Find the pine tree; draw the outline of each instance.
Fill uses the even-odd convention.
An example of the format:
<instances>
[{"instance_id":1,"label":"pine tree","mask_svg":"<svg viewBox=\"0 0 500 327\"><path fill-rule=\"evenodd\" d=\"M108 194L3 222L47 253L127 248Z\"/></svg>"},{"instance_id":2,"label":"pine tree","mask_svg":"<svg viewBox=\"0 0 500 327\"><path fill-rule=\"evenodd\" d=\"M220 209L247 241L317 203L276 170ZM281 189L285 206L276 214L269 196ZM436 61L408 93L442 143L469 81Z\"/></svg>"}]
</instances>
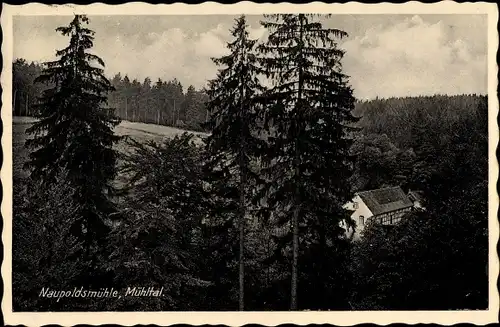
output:
<instances>
[{"instance_id":1,"label":"pine tree","mask_svg":"<svg viewBox=\"0 0 500 327\"><path fill-rule=\"evenodd\" d=\"M76 218L70 229L72 233L84 246L75 251L90 260L89 269L93 268L94 254L92 250L96 243L104 240L108 230L106 222L110 213L115 211L114 206L107 196L112 189L111 182L115 176L116 153L111 146L120 139L113 133L113 129L119 122L110 109L104 108L107 100L107 93L113 89L110 83L103 75L103 69L92 65L93 61L104 67L104 62L97 56L86 51L93 46L93 32L83 26L88 23L88 17L77 14L67 27L60 27L55 30L71 38L67 48L55 52L59 60L45 63L45 68L36 81L40 82L53 83L53 87L45 90L37 108L38 120L26 131L35 137L26 141L26 145L31 151L30 158L26 165L31 171L31 180L38 185L49 186L64 180L73 189L72 198L77 205Z\"/></svg>"},{"instance_id":2,"label":"pine tree","mask_svg":"<svg viewBox=\"0 0 500 327\"><path fill-rule=\"evenodd\" d=\"M262 142L256 135L258 110L254 102L254 95L262 89L257 78L256 59L252 52L255 42L249 38L245 16L241 16L236 20L232 33L235 40L227 44L230 54L213 60L217 65L222 67L219 71L216 79L211 81L208 92L209 98L208 107L211 117L207 127L213 131L207 141L207 152L211 157L206 165L215 181L212 181L216 192L223 194L232 194L223 196L224 200L228 200L234 214L228 216L228 219L238 218L234 224L239 228L239 237L233 238L239 240L239 309L244 311L244 265L245 259L244 244L248 197L246 189L255 177L250 164ZM225 221L224 225L232 225L232 222Z\"/></svg>"},{"instance_id":3,"label":"pine tree","mask_svg":"<svg viewBox=\"0 0 500 327\"><path fill-rule=\"evenodd\" d=\"M204 102L204 98L205 94L201 91L196 91L193 85L189 86L185 95L185 99L182 105L180 114L181 116L181 120L186 124L188 128L195 130L200 130L202 126L205 122L206 116L206 111Z\"/></svg>"},{"instance_id":4,"label":"pine tree","mask_svg":"<svg viewBox=\"0 0 500 327\"><path fill-rule=\"evenodd\" d=\"M128 75L125 75L121 84L122 87L121 92L123 95L124 100L123 115L120 117L126 120L131 120L132 118L131 109L130 111L132 100L132 95L130 79L129 79Z\"/></svg>"},{"instance_id":5,"label":"pine tree","mask_svg":"<svg viewBox=\"0 0 500 327\"><path fill-rule=\"evenodd\" d=\"M144 112L144 117L142 121L146 123L157 123L159 119L159 111L158 113L159 108L154 108L150 105L151 99L151 89L152 91L151 83L151 79L148 77L146 77L140 87L140 91L139 102L138 100L140 110Z\"/></svg>"},{"instance_id":6,"label":"pine tree","mask_svg":"<svg viewBox=\"0 0 500 327\"><path fill-rule=\"evenodd\" d=\"M184 122L182 123L186 123L190 118L188 116L190 109L194 104L195 100L195 90L194 86L190 85L187 89L184 98L184 100L181 105L180 108L178 115L178 120Z\"/></svg>"},{"instance_id":7,"label":"pine tree","mask_svg":"<svg viewBox=\"0 0 500 327\"><path fill-rule=\"evenodd\" d=\"M140 99L141 84L137 79L133 79L131 83L130 89L131 97L130 105L132 121L136 122L140 122L142 113L139 101Z\"/></svg>"},{"instance_id":8,"label":"pine tree","mask_svg":"<svg viewBox=\"0 0 500 327\"><path fill-rule=\"evenodd\" d=\"M269 194L268 203L274 212L275 218L285 229L290 228L291 232L282 233L280 249L286 252L291 241L292 260L290 309L298 309L299 250L308 255L316 255L310 271L318 274L317 278L311 278L324 297L327 285L320 285L328 279L326 253L336 254L334 248L341 234L338 223L345 215L341 207L349 195L349 187L347 180L351 174L353 158L347 153L351 144L350 129L356 119L351 112L355 107L352 91L347 84L347 76L342 73L340 61L344 53L336 47L335 39L345 37L346 33L340 30L324 28L315 15L297 14L266 15L262 24L270 33L267 42L258 46L263 71L273 84L265 96L268 108L266 123L271 125L273 131L269 138L269 148L264 162L267 166L263 170L269 178L268 187ZM313 298L327 302L321 295ZM307 268L305 259L302 270Z\"/></svg>"}]
</instances>

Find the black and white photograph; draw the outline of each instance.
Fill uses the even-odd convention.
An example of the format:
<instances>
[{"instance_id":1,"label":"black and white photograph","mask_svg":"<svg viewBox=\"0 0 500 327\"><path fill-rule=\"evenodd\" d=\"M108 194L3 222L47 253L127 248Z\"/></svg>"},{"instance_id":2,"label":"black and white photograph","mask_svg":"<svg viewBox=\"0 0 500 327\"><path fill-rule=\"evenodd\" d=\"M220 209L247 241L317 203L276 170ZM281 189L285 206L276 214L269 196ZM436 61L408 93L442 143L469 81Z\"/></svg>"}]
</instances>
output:
<instances>
[{"instance_id":1,"label":"black and white photograph","mask_svg":"<svg viewBox=\"0 0 500 327\"><path fill-rule=\"evenodd\" d=\"M323 322L340 323L337 313L351 313L358 322L405 322L414 313L428 312L412 322L440 322L439 315L463 322L498 322L497 192L498 164L495 155L498 139L497 67L494 58L498 44L496 6L483 3L428 7L387 5L388 10L372 12L363 4L351 5L258 5L247 2L237 5L190 6L192 13L175 5L126 4L122 5L4 6L1 31L11 40L3 44L2 105L3 136L2 203L4 258L2 273L5 288L2 306L7 323L30 321L39 314L55 324L60 314L74 313L79 324L107 314L106 321L124 324L153 323L147 316L175 314L185 323L198 311L207 314L212 322L231 324L231 316L253 312L244 323L262 322L266 314L281 312L281 322L292 322L291 310L303 319ZM124 315L142 311L142 316Z\"/></svg>"}]
</instances>

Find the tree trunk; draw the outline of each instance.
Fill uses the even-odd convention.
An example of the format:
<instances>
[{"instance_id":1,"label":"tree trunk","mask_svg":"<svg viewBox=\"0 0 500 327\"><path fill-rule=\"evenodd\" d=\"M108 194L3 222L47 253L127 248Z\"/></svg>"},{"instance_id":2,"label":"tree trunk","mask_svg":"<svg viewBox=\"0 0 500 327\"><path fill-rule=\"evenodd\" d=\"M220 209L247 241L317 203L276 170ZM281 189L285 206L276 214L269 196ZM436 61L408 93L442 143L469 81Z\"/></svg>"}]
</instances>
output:
<instances>
[{"instance_id":1,"label":"tree trunk","mask_svg":"<svg viewBox=\"0 0 500 327\"><path fill-rule=\"evenodd\" d=\"M295 184L295 194L293 216L292 220L293 246L292 275L291 273L291 301L290 310L297 310L298 308L297 292L298 288L298 267L299 245L299 217L301 205L300 194L299 190L300 182L296 181L299 185ZM298 180L300 180L300 171L299 167L300 161L300 156L298 143L301 121L300 112L302 109L302 103L303 81L302 62L301 59L298 63L298 84L296 110L295 118L293 123L295 128L295 148L294 165L295 175ZM299 15L300 27L299 46L302 45L298 51L302 51L303 27L302 15Z\"/></svg>"},{"instance_id":2,"label":"tree trunk","mask_svg":"<svg viewBox=\"0 0 500 327\"><path fill-rule=\"evenodd\" d=\"M15 112L16 106L16 101L17 89L14 90L13 103L13 107L14 117L16 114L16 110Z\"/></svg>"},{"instance_id":3,"label":"tree trunk","mask_svg":"<svg viewBox=\"0 0 500 327\"><path fill-rule=\"evenodd\" d=\"M299 207L297 203L293 213L293 218L292 222L293 228L293 259L292 264L291 287L291 303L290 310L297 310L298 305L297 304L297 298L298 276L298 262L299 248L298 225Z\"/></svg>"},{"instance_id":4,"label":"tree trunk","mask_svg":"<svg viewBox=\"0 0 500 327\"><path fill-rule=\"evenodd\" d=\"M245 215L246 211L245 202L246 174L246 162L245 158L246 148L246 137L245 133L246 124L245 99L245 90L244 77L240 75L240 119L241 123L240 134L240 152L239 156L240 182L239 188L240 194L240 212L239 235L240 233L239 242L239 310L243 312L244 308L244 259L245 261L244 250L245 224ZM244 62L245 56L243 44L241 50L242 61Z\"/></svg>"},{"instance_id":5,"label":"tree trunk","mask_svg":"<svg viewBox=\"0 0 500 327\"><path fill-rule=\"evenodd\" d=\"M29 108L28 104L29 100L29 94L30 93L26 92L26 99L25 112L26 116L29 116Z\"/></svg>"},{"instance_id":6,"label":"tree trunk","mask_svg":"<svg viewBox=\"0 0 500 327\"><path fill-rule=\"evenodd\" d=\"M175 122L175 125L173 126L177 126L177 124L180 119L180 112L181 108L180 106L177 110L177 118ZM182 107L182 104L181 105Z\"/></svg>"},{"instance_id":7,"label":"tree trunk","mask_svg":"<svg viewBox=\"0 0 500 327\"><path fill-rule=\"evenodd\" d=\"M321 307L317 309L321 310L325 308L327 303L326 298L326 294L324 285L328 285L326 280L327 276L327 272L325 271L326 253L327 248L326 239L326 229L319 229L319 245L320 250L318 258L318 277L316 281L316 285L320 293L320 303ZM324 221L324 217L319 217L320 226L326 226Z\"/></svg>"},{"instance_id":8,"label":"tree trunk","mask_svg":"<svg viewBox=\"0 0 500 327\"><path fill-rule=\"evenodd\" d=\"M291 301L290 310L297 310L298 308L297 292L298 288L298 267L299 245L299 228L300 200L299 187L297 184L295 188L294 207L292 221L292 228L293 256L292 263L291 286ZM295 143L295 150L294 167L295 175L298 179L300 175L299 162L299 154L297 140ZM298 131L298 120L294 123L296 128L296 134ZM299 100L300 98L300 90L299 92ZM297 110L299 107L297 105ZM298 138L296 135L296 139Z\"/></svg>"},{"instance_id":9,"label":"tree trunk","mask_svg":"<svg viewBox=\"0 0 500 327\"><path fill-rule=\"evenodd\" d=\"M241 172L240 187L240 202L239 233L239 310L242 311L244 310L244 262L245 258L244 251L245 225L245 190L246 176L245 172Z\"/></svg>"}]
</instances>

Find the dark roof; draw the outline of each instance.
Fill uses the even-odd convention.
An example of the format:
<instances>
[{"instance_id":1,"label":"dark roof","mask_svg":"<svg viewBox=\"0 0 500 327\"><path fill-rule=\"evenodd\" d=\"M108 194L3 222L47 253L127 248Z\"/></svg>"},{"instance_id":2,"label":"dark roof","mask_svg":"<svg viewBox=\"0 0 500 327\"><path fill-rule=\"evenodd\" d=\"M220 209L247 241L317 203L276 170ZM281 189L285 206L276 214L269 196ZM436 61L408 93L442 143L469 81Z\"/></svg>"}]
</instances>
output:
<instances>
[{"instance_id":1,"label":"dark roof","mask_svg":"<svg viewBox=\"0 0 500 327\"><path fill-rule=\"evenodd\" d=\"M357 193L373 214L373 215L377 215L407 208L413 206L412 202L400 187L387 187L389 188L384 188L373 190L358 192Z\"/></svg>"}]
</instances>

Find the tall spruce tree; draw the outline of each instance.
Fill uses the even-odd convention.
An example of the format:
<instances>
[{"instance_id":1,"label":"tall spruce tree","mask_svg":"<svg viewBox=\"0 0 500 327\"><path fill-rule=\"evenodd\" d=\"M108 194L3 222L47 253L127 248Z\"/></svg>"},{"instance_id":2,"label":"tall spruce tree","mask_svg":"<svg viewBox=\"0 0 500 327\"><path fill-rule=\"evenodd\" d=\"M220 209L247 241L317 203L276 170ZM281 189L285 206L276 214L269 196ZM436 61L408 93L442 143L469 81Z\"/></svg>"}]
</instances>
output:
<instances>
[{"instance_id":1,"label":"tall spruce tree","mask_svg":"<svg viewBox=\"0 0 500 327\"><path fill-rule=\"evenodd\" d=\"M290 310L298 310L299 252L303 254L304 259L301 270L308 269L310 279L315 287L304 284L301 293L314 288L321 293L312 297L321 307L330 300L325 292L332 277L327 264L339 253L342 230L338 226L339 220L346 218L342 207L349 195L349 186L347 182L353 167L353 158L348 152L353 140L349 135L356 118L351 113L354 108L354 98L347 82L347 76L342 73L340 61L344 53L337 46L335 40L347 36L342 30L323 28L319 15L299 14L281 14L277 15L266 15L262 24L269 32L268 41L258 46L262 69L273 84L264 96L267 104L266 121L271 127L264 170L269 180L267 184L268 196L267 203L272 208L276 221L282 226L281 243L278 250L289 254L291 240L291 281ZM315 258L310 263L306 258Z\"/></svg>"},{"instance_id":2,"label":"tall spruce tree","mask_svg":"<svg viewBox=\"0 0 500 327\"><path fill-rule=\"evenodd\" d=\"M111 182L115 176L116 153L111 146L120 139L113 132L113 127L119 123L112 110L104 107L107 100L107 93L114 89L103 74L103 69L91 64L95 62L104 67L104 62L97 56L87 51L93 46L94 32L84 27L89 21L85 15L76 15L67 27L58 27L57 31L70 38L70 42L67 47L56 52L58 60L45 63L45 68L36 81L54 85L43 93L37 108L38 120L26 131L34 137L26 141L26 145L31 151L30 158L26 165L31 171L32 181L38 185L50 185L63 181L74 190L71 197L78 206L70 231L84 246L76 247L75 254L89 261L89 269L93 268L95 256L94 246L106 237L108 230L106 221L115 208L108 196L112 189ZM92 276L89 271L86 276Z\"/></svg>"},{"instance_id":3,"label":"tall spruce tree","mask_svg":"<svg viewBox=\"0 0 500 327\"><path fill-rule=\"evenodd\" d=\"M227 44L230 54L213 60L220 68L216 78L210 82L208 93L209 97L208 108L210 112L210 120L207 125L212 132L207 141L207 152L210 157L207 163L207 167L210 173L214 190L223 200L217 204L217 211L226 210L227 219L223 222L222 226L237 225L239 237L235 237L239 242L239 310L244 310L244 290L245 234L248 198L247 189L256 176L251 167L251 163L262 141L258 136L256 123L258 119L259 111L254 102L254 95L263 90L257 77L256 59L252 51L256 41L249 39L247 28L246 19L243 15L237 19L231 32L235 40ZM220 231L226 234L231 231Z\"/></svg>"}]
</instances>

